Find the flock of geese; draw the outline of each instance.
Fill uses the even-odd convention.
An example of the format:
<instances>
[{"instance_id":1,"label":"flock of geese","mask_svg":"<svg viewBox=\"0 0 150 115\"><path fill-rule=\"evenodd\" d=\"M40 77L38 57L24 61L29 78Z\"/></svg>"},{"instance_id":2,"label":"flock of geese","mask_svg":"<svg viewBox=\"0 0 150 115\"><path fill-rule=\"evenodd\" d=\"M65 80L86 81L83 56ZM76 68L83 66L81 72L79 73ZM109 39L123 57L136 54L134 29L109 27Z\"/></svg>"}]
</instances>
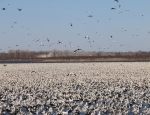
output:
<instances>
[{"instance_id":1,"label":"flock of geese","mask_svg":"<svg viewBox=\"0 0 150 115\"><path fill-rule=\"evenodd\" d=\"M149 79L150 71L150 64L142 62L126 63L112 63L106 62L108 63L68 63L58 64L54 63L48 64L4 64L2 67L0 64L0 115L139 115L150 115L150 77ZM42 43L46 41L49 45L47 46L50 47L54 44L68 46L58 39L57 42L51 43L49 38L43 36L44 40L40 38L33 39L34 43L40 42L40 47L44 46L46 45ZM89 35L82 36L90 43L96 42L88 36ZM84 51L79 45L73 52ZM89 12L88 18L93 18L91 12ZM69 47L72 48L73 46L72 42L69 42ZM14 21L12 28L14 28L14 25L18 23ZM71 29L75 24L70 23ZM19 13L23 8L18 8ZM112 7L110 10L115 10L117 9ZM122 32L126 31L126 29L122 28ZM7 10L7 8L2 8L3 11ZM113 0L118 3L120 0ZM28 33L28 37L33 34ZM111 40L114 35L110 35ZM117 43L114 39L112 43ZM15 47L20 47L17 43ZM2 32L1 34L6 34L6 32ZM119 46L125 46L126 44L121 45ZM100 34L99 37L103 37ZM104 49L108 49L105 46ZM136 14L134 17L137 18ZM134 36L139 36L137 35L131 35ZM119 9L121 6L119 4ZM25 26L20 26L23 28ZM29 30L31 28L26 28ZM28 46L30 47L30 43ZM118 13L121 14L122 12Z\"/></svg>"},{"instance_id":2,"label":"flock of geese","mask_svg":"<svg viewBox=\"0 0 150 115\"><path fill-rule=\"evenodd\" d=\"M46 64L7 64L7 66L0 66L0 114L3 115L67 115L139 115L150 115L150 77L149 79L150 71L150 67L149 63L140 62L130 63L120 63L122 62L112 63L107 62L105 63L66 63L60 64L56 63Z\"/></svg>"}]
</instances>

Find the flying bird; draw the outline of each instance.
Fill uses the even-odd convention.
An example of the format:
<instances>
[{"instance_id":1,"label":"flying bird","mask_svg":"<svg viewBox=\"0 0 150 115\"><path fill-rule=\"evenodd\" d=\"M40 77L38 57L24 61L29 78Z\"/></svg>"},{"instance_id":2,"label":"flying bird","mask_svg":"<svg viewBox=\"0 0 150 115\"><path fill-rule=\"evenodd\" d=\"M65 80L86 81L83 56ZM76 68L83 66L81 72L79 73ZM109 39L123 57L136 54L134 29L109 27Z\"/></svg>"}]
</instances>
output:
<instances>
[{"instance_id":1,"label":"flying bird","mask_svg":"<svg viewBox=\"0 0 150 115\"><path fill-rule=\"evenodd\" d=\"M116 10L116 8L111 8L111 10Z\"/></svg>"},{"instance_id":2,"label":"flying bird","mask_svg":"<svg viewBox=\"0 0 150 115\"><path fill-rule=\"evenodd\" d=\"M2 8L2 10L6 10L6 8Z\"/></svg>"},{"instance_id":3,"label":"flying bird","mask_svg":"<svg viewBox=\"0 0 150 115\"><path fill-rule=\"evenodd\" d=\"M71 22L70 25L71 26L73 26Z\"/></svg>"},{"instance_id":4,"label":"flying bird","mask_svg":"<svg viewBox=\"0 0 150 115\"><path fill-rule=\"evenodd\" d=\"M83 50L81 49L76 49L74 52L74 53L80 50Z\"/></svg>"},{"instance_id":5,"label":"flying bird","mask_svg":"<svg viewBox=\"0 0 150 115\"><path fill-rule=\"evenodd\" d=\"M89 36L86 36L84 37L90 39Z\"/></svg>"},{"instance_id":6,"label":"flying bird","mask_svg":"<svg viewBox=\"0 0 150 115\"><path fill-rule=\"evenodd\" d=\"M36 39L35 42L37 42L41 39Z\"/></svg>"},{"instance_id":7,"label":"flying bird","mask_svg":"<svg viewBox=\"0 0 150 115\"><path fill-rule=\"evenodd\" d=\"M18 11L21 11L23 9L18 8Z\"/></svg>"},{"instance_id":8,"label":"flying bird","mask_svg":"<svg viewBox=\"0 0 150 115\"><path fill-rule=\"evenodd\" d=\"M56 43L53 43L48 46L50 47L54 44Z\"/></svg>"},{"instance_id":9,"label":"flying bird","mask_svg":"<svg viewBox=\"0 0 150 115\"><path fill-rule=\"evenodd\" d=\"M62 42L58 41L57 45L58 44L62 44Z\"/></svg>"},{"instance_id":10,"label":"flying bird","mask_svg":"<svg viewBox=\"0 0 150 115\"><path fill-rule=\"evenodd\" d=\"M113 1L119 2L119 0L115 0Z\"/></svg>"},{"instance_id":11,"label":"flying bird","mask_svg":"<svg viewBox=\"0 0 150 115\"><path fill-rule=\"evenodd\" d=\"M87 16L90 17L94 17L91 15Z\"/></svg>"},{"instance_id":12,"label":"flying bird","mask_svg":"<svg viewBox=\"0 0 150 115\"><path fill-rule=\"evenodd\" d=\"M47 37L47 41L49 42L50 41Z\"/></svg>"}]
</instances>

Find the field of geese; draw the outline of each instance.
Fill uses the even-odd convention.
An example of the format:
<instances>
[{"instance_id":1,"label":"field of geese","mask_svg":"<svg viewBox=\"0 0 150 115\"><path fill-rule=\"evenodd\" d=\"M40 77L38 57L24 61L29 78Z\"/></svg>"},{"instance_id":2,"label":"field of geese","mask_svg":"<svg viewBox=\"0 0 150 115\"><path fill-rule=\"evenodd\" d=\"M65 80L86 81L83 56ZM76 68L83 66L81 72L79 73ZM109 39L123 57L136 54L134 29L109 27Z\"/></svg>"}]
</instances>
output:
<instances>
[{"instance_id":1,"label":"field of geese","mask_svg":"<svg viewBox=\"0 0 150 115\"><path fill-rule=\"evenodd\" d=\"M139 115L150 115L150 62L103 62L101 63L60 63L39 63L17 64L0 64L0 115Z\"/></svg>"}]
</instances>

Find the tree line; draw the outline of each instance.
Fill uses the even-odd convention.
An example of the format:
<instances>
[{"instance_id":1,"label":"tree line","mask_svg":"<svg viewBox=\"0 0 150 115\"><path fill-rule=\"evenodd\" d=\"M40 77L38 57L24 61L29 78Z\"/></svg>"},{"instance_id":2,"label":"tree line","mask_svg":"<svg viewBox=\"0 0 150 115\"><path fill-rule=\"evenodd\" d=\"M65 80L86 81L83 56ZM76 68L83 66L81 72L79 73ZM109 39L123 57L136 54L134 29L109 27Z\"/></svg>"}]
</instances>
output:
<instances>
[{"instance_id":1,"label":"tree line","mask_svg":"<svg viewBox=\"0 0 150 115\"><path fill-rule=\"evenodd\" d=\"M133 51L123 52L112 52L96 51L80 51L76 52L68 50L62 50L64 51L53 49L55 50L47 51L33 51L25 50L21 50L17 49L19 50L10 50L7 52L0 52L0 59L5 59L3 58L11 59L15 59L30 58L45 57L61 57L76 56L150 56L150 50L149 52L143 51L131 52Z\"/></svg>"}]
</instances>

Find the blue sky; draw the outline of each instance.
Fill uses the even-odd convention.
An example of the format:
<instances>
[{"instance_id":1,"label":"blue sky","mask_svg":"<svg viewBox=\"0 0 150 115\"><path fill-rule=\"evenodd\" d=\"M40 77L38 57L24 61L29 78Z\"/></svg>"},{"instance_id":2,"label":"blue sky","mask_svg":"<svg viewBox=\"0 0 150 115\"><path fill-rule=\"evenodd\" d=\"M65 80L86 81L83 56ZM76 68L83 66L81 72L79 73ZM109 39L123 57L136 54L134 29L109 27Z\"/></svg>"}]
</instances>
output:
<instances>
[{"instance_id":1,"label":"blue sky","mask_svg":"<svg viewBox=\"0 0 150 115\"><path fill-rule=\"evenodd\" d=\"M150 30L149 22L150 18L149 11L150 13L150 0L120 0L118 3L113 0L63 0L14 0L16 1L8 0L0 0L0 47L1 51L7 51L11 49L32 50L47 50L49 51L54 49L63 50L74 50L78 48L81 48L86 51L140 51L138 50L146 51L150 51L150 33L148 33ZM63 44L57 44L59 39ZM18 7L22 9L22 11L18 11ZM50 48L49 45L53 43L55 43ZM111 10L111 8L116 8L116 10ZM84 37L89 35L89 39ZM47 37L51 41L47 42ZM38 38L40 41L35 42ZM6 8L6 10L2 10L2 8ZM71 22L73 26L69 26ZM92 15L92 18L87 16ZM119 4L121 6L119 9Z\"/></svg>"}]
</instances>

